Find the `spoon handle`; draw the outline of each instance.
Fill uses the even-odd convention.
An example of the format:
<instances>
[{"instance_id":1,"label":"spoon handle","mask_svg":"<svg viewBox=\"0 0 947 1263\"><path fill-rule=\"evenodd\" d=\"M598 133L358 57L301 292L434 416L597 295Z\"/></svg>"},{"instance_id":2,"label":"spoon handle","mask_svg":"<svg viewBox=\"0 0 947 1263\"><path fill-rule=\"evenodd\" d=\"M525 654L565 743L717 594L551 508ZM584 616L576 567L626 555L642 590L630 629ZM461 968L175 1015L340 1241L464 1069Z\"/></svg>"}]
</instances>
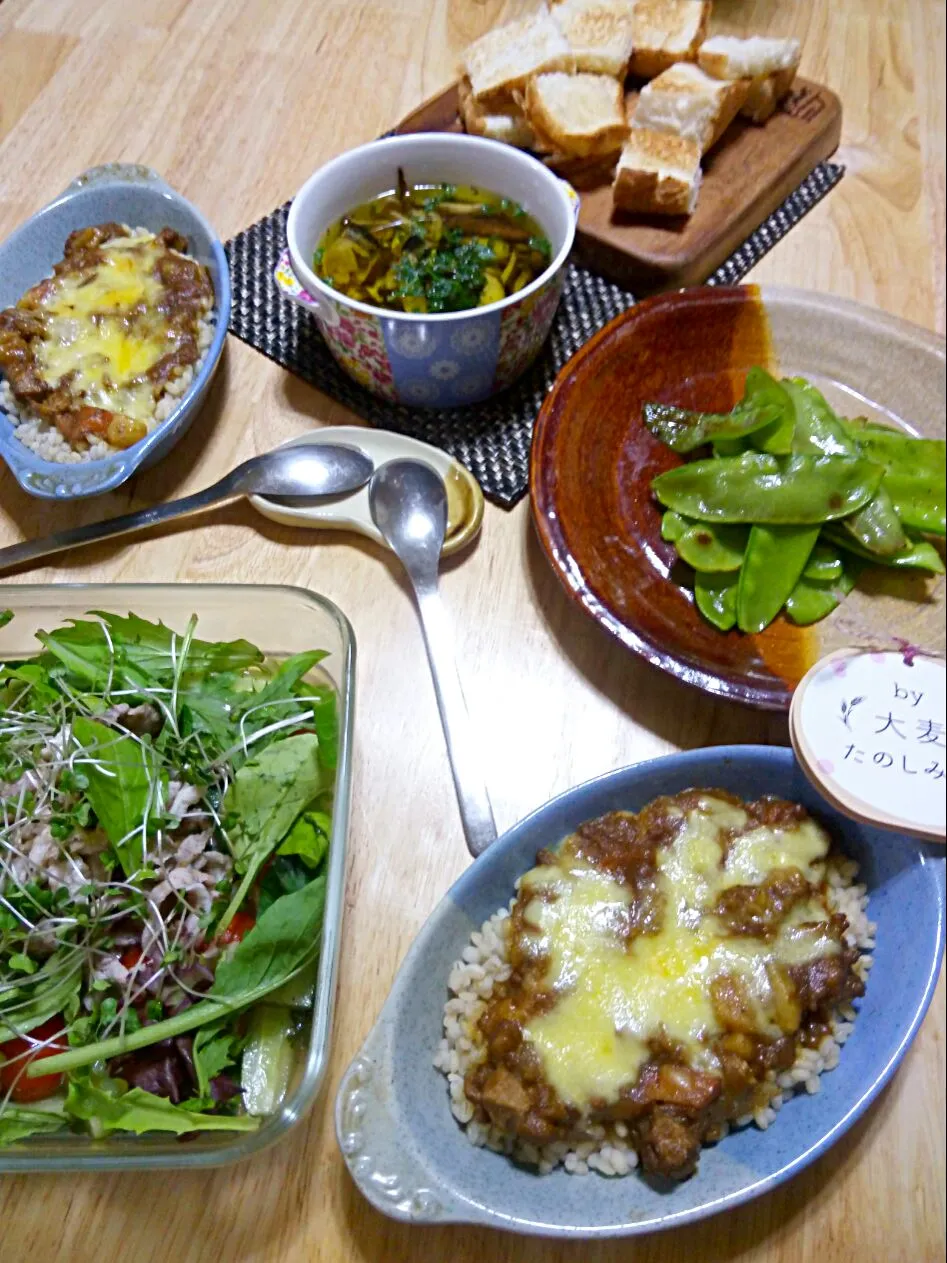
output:
<instances>
[{"instance_id":1,"label":"spoon handle","mask_svg":"<svg viewBox=\"0 0 947 1263\"><path fill-rule=\"evenodd\" d=\"M217 483L201 491L175 500L79 527L66 529L36 540L26 541L0 549L0 571L81 545L113 537L147 527L198 511L218 501L237 494L231 474Z\"/></svg>"},{"instance_id":2,"label":"spoon handle","mask_svg":"<svg viewBox=\"0 0 947 1263\"><path fill-rule=\"evenodd\" d=\"M497 829L457 668L451 631L444 607L437 590L415 584L415 590L426 651L433 679L437 703L445 736L450 764L463 827L469 851L476 859L497 838Z\"/></svg>"}]
</instances>

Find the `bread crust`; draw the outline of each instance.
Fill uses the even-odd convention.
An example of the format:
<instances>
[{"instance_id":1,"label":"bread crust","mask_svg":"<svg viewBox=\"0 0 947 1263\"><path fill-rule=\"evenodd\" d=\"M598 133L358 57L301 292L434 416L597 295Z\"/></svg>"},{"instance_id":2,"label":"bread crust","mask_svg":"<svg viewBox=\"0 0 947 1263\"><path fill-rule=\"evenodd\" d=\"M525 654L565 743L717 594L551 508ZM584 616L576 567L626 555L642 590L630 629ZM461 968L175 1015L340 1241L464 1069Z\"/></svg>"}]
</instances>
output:
<instances>
[{"instance_id":1,"label":"bread crust","mask_svg":"<svg viewBox=\"0 0 947 1263\"><path fill-rule=\"evenodd\" d=\"M790 91L796 75L796 67L789 67L783 70L751 80L746 98L740 110L740 115L758 124L765 123L772 115L780 102Z\"/></svg>"}]
</instances>

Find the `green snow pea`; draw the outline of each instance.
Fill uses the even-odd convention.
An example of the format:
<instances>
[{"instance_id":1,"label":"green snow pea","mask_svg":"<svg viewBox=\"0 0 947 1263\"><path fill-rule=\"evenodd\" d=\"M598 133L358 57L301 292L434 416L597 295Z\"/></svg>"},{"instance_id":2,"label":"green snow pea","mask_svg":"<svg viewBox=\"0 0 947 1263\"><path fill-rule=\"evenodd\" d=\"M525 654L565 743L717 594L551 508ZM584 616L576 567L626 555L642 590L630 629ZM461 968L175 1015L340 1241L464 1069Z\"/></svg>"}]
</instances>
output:
<instances>
[{"instance_id":1,"label":"green snow pea","mask_svg":"<svg viewBox=\"0 0 947 1263\"><path fill-rule=\"evenodd\" d=\"M884 558L862 547L840 524L829 524L823 528L824 538L858 557L886 566L898 568L918 569L939 574L945 572L945 566L936 548L929 541L909 537L907 547L899 553Z\"/></svg>"},{"instance_id":2,"label":"green snow pea","mask_svg":"<svg viewBox=\"0 0 947 1263\"><path fill-rule=\"evenodd\" d=\"M677 452L686 453L710 441L741 438L755 431L763 429L780 420L785 408L781 386L763 370L755 367L748 372L743 399L727 414L705 413L658 403L645 403L643 410L643 421L652 434Z\"/></svg>"},{"instance_id":3,"label":"green snow pea","mask_svg":"<svg viewBox=\"0 0 947 1263\"><path fill-rule=\"evenodd\" d=\"M842 576L844 568L842 560L837 550L824 542L819 541L814 548L803 572L803 579L810 580L820 583L828 583L837 580Z\"/></svg>"},{"instance_id":4,"label":"green snow pea","mask_svg":"<svg viewBox=\"0 0 947 1263\"><path fill-rule=\"evenodd\" d=\"M694 588L696 605L703 616L714 626L723 631L729 631L736 623L737 607L738 574L734 572L710 572L704 571L695 573Z\"/></svg>"},{"instance_id":5,"label":"green snow pea","mask_svg":"<svg viewBox=\"0 0 947 1263\"><path fill-rule=\"evenodd\" d=\"M914 475L894 471L885 473L881 487L886 490L903 525L908 528L926 534L934 534L943 537L947 532L947 490L942 480L938 481L935 476L921 473Z\"/></svg>"},{"instance_id":6,"label":"green snow pea","mask_svg":"<svg viewBox=\"0 0 947 1263\"><path fill-rule=\"evenodd\" d=\"M770 526L757 524L752 527L743 564L740 571L737 595L737 624L741 631L753 633L763 630L778 614L800 579L820 533L820 525L784 525Z\"/></svg>"},{"instance_id":7,"label":"green snow pea","mask_svg":"<svg viewBox=\"0 0 947 1263\"><path fill-rule=\"evenodd\" d=\"M793 450L805 454L821 454L827 456L860 456L859 446L819 391L804 379L787 379L785 385L795 405L796 423ZM871 552L888 556L904 548L908 540L883 482L871 500L847 519L846 526L860 543Z\"/></svg>"},{"instance_id":8,"label":"green snow pea","mask_svg":"<svg viewBox=\"0 0 947 1263\"><path fill-rule=\"evenodd\" d=\"M890 427L867 422L862 419L854 419L844 423L848 432L866 456L884 465L889 472L938 474L942 483L946 477L947 441L940 439L927 439L916 437Z\"/></svg>"},{"instance_id":9,"label":"green snow pea","mask_svg":"<svg viewBox=\"0 0 947 1263\"><path fill-rule=\"evenodd\" d=\"M740 570L746 548L748 533L746 527L696 522L689 525L674 543L682 560L698 571L726 572Z\"/></svg>"},{"instance_id":10,"label":"green snow pea","mask_svg":"<svg viewBox=\"0 0 947 1263\"><path fill-rule=\"evenodd\" d=\"M785 603L786 617L796 625L808 625L819 621L832 612L851 591L854 586L855 580L853 576L844 571L839 579L831 583L820 583L801 578Z\"/></svg>"},{"instance_id":11,"label":"green snow pea","mask_svg":"<svg viewBox=\"0 0 947 1263\"><path fill-rule=\"evenodd\" d=\"M802 378L790 378L782 383L793 404L796 424L794 434L793 450L800 453L816 453L826 456L845 456L858 454L856 447L839 418L819 391Z\"/></svg>"},{"instance_id":12,"label":"green snow pea","mask_svg":"<svg viewBox=\"0 0 947 1263\"><path fill-rule=\"evenodd\" d=\"M947 515L947 441L917 438L890 428L862 421L848 422L848 432L855 440L859 452L886 468L882 488L889 496L903 524L909 528L932 534L944 535Z\"/></svg>"},{"instance_id":13,"label":"green snow pea","mask_svg":"<svg viewBox=\"0 0 947 1263\"><path fill-rule=\"evenodd\" d=\"M738 458L705 460L688 463L659 475L652 483L653 492L665 507L700 521L797 525L813 524L847 516L867 503L877 491L883 472L882 467L862 458L794 455L780 460L772 456L748 454Z\"/></svg>"},{"instance_id":14,"label":"green snow pea","mask_svg":"<svg viewBox=\"0 0 947 1263\"><path fill-rule=\"evenodd\" d=\"M775 455L789 455L794 449L794 436L796 425L796 416L792 398L783 383L778 381L762 368L754 367L748 371L744 397L750 399L761 409L776 410L776 416L769 424L750 433L748 443L757 450Z\"/></svg>"},{"instance_id":15,"label":"green snow pea","mask_svg":"<svg viewBox=\"0 0 947 1263\"><path fill-rule=\"evenodd\" d=\"M693 523L673 511L668 511L663 514L661 526L661 536L663 540L675 543Z\"/></svg>"}]
</instances>

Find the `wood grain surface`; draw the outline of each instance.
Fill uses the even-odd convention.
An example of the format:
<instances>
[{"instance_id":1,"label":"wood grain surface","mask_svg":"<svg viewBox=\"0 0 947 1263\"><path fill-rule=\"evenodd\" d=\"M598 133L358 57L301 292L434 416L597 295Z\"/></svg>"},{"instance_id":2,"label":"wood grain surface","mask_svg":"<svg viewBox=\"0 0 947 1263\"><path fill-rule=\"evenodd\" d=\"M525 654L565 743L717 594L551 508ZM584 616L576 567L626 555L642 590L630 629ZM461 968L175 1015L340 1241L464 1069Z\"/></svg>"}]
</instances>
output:
<instances>
[{"instance_id":1,"label":"wood grain surface","mask_svg":"<svg viewBox=\"0 0 947 1263\"><path fill-rule=\"evenodd\" d=\"M271 525L241 503L159 534L83 550L20 578L62 583L87 580L280 581L317 589L336 601L353 621L359 649L355 774L346 914L334 1050L325 1094L310 1117L280 1146L242 1166L210 1173L7 1177L0 1181L0 1257L4 1263L137 1263L265 1260L388 1263L618 1263L734 1263L932 1263L944 1253L944 985L904 1066L875 1107L827 1156L787 1186L735 1212L694 1227L632 1243L557 1244L465 1229L417 1230L391 1223L370 1209L351 1185L336 1149L330 1115L337 1081L383 1002L398 963L436 900L467 863L433 696L412 607L402 580L380 549L333 533L317 536ZM531 8L534 0L1 0L0 5L0 235L5 235L89 165L109 160L146 161L198 204L226 238L287 198L328 157L380 133L452 79L458 51L487 26ZM523 503L511 514L489 507L478 547L446 566L443 582L499 823L506 827L549 796L597 773L668 750L732 741L787 741L785 722L714 702L634 661L569 603L540 553ZM753 280L787 282L858 298L938 330L944 329L944 5L938 0L717 0L716 28L801 36L805 76L830 86L843 99L845 180L754 271ZM351 421L346 411L232 339L209 403L185 441L156 468L108 497L78 506L58 506L26 497L5 472L0 477L0 538L8 542L196 490L245 457L319 424Z\"/></svg>"},{"instance_id":2,"label":"wood grain surface","mask_svg":"<svg viewBox=\"0 0 947 1263\"><path fill-rule=\"evenodd\" d=\"M580 208L574 250L577 260L615 282L633 288L637 295L701 284L798 186L817 164L832 154L838 145L842 120L842 104L831 89L798 77L790 94L763 127L737 117L702 163L703 176L697 208L691 216L650 216L614 210L611 171L602 179L600 160L579 160L584 169L582 180L570 174L567 163L555 169L580 191ZM454 83L412 111L398 126L399 132L464 131L459 110L458 84ZM630 114L638 95L636 87L625 96Z\"/></svg>"}]
</instances>

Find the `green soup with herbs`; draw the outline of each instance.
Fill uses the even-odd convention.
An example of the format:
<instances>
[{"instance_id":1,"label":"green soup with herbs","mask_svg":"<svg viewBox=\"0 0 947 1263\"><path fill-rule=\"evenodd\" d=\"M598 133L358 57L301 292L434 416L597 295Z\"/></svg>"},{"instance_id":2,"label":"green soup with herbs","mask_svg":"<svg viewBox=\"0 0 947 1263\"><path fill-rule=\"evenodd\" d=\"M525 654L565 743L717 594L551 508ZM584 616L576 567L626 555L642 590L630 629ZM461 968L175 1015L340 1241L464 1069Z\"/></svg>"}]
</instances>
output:
<instances>
[{"instance_id":1,"label":"green soup with herbs","mask_svg":"<svg viewBox=\"0 0 947 1263\"><path fill-rule=\"evenodd\" d=\"M468 185L443 184L409 185L400 169L396 188L360 205L328 227L314 255L314 269L318 277L348 297L388 310L415 313L454 312L491 304L521 290L543 272L550 262L551 246L538 223L518 203L494 193Z\"/></svg>"}]
</instances>

